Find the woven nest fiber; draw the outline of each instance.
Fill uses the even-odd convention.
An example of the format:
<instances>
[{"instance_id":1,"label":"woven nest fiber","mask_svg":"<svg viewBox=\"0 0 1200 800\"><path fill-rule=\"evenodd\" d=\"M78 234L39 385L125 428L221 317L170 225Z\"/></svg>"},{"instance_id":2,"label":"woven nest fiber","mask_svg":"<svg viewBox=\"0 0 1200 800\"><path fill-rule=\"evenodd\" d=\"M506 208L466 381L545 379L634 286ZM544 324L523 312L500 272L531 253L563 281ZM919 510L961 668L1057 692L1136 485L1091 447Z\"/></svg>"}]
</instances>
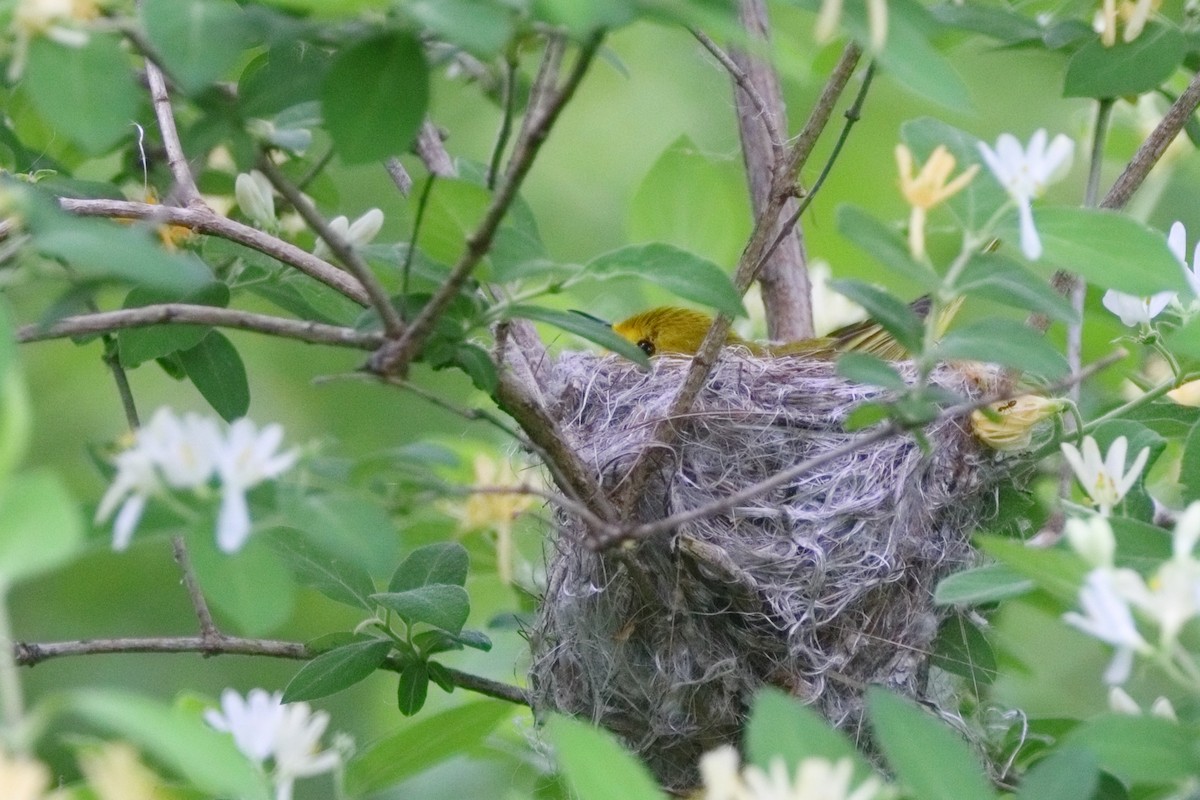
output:
<instances>
[{"instance_id":1,"label":"woven nest fiber","mask_svg":"<svg viewBox=\"0 0 1200 800\"><path fill-rule=\"evenodd\" d=\"M836 726L853 728L860 719L862 690L875 683L912 695L919 694L923 663L940 619L930 600L937 579L973 560L967 536L994 507L994 489L1009 465L975 440L961 420L943 420L925 431L932 450L924 453L911 436L892 437L825 464L752 501L626 547L621 557L641 574L633 577L615 554L590 551L580 522L563 516L549 559L547 589L532 629L531 687L535 710L556 710L590 719L619 734L670 788L693 786L699 754L721 743L736 743L754 691L765 684L780 687L813 706ZM793 358L758 359L727 347L690 416L679 422L680 436L664 469L651 481L636 515L644 521L705 505L853 439L842 427L849 410L882 391L846 382L830 363ZM666 414L690 361L659 357L648 373L619 358L567 353L558 359L546 394L566 435L609 492L621 483L657 421ZM933 375L936 383L967 398L980 394L978 379L944 367Z\"/></svg>"}]
</instances>

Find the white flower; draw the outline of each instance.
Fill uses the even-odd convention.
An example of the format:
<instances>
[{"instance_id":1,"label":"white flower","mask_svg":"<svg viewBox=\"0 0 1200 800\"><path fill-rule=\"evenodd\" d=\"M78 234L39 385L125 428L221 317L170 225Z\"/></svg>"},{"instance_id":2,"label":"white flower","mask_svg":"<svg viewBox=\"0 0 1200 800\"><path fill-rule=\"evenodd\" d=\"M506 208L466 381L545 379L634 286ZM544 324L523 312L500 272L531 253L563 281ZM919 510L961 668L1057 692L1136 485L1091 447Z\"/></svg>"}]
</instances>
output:
<instances>
[{"instance_id":1,"label":"white flower","mask_svg":"<svg viewBox=\"0 0 1200 800\"><path fill-rule=\"evenodd\" d=\"M217 540L219 548L226 553L237 551L243 545L251 530L251 522L245 492L263 481L274 478L291 468L298 458L299 452L294 449L281 453L276 452L283 440L283 428L276 424L268 425L260 432L251 420L243 418L234 422L229 429L228 438L217 460L217 470L222 486L222 501L218 517Z\"/></svg>"},{"instance_id":2,"label":"white flower","mask_svg":"<svg viewBox=\"0 0 1200 800\"><path fill-rule=\"evenodd\" d=\"M329 221L329 228L336 236L344 241L352 248L360 248L370 243L381 230L384 220L384 213L379 208L371 208L351 223L346 216L339 216ZM326 259L333 255L324 239L318 239L314 249L314 255Z\"/></svg>"},{"instance_id":3,"label":"white flower","mask_svg":"<svg viewBox=\"0 0 1200 800\"><path fill-rule=\"evenodd\" d=\"M221 712L211 709L205 712L204 719L216 730L231 734L239 751L256 764L261 765L270 757L274 755L278 732L284 718L284 708L279 691L269 695L264 689L252 689L245 698L232 689L225 689L221 696Z\"/></svg>"},{"instance_id":4,"label":"white flower","mask_svg":"<svg viewBox=\"0 0 1200 800\"><path fill-rule=\"evenodd\" d=\"M1112 567L1116 544L1110 524L1104 516L1094 515L1086 519L1071 518L1067 520L1065 534L1073 549L1093 567Z\"/></svg>"},{"instance_id":5,"label":"white flower","mask_svg":"<svg viewBox=\"0 0 1200 800\"><path fill-rule=\"evenodd\" d=\"M84 25L99 15L99 8L96 0L19 0L14 11L10 29L14 36L13 50L7 75L10 82L15 82L23 72L31 42L36 37L43 36L63 46L77 48L83 47L88 41L88 33Z\"/></svg>"},{"instance_id":6,"label":"white flower","mask_svg":"<svg viewBox=\"0 0 1200 800\"><path fill-rule=\"evenodd\" d=\"M835 762L819 757L806 758L798 765L794 782L790 777L783 759L773 759L767 772L752 764L738 772L739 758L733 747L726 745L704 754L699 762L704 788L703 800L870 800L892 796L892 790L873 775L853 791L849 790L854 768L848 757Z\"/></svg>"},{"instance_id":7,"label":"white flower","mask_svg":"<svg viewBox=\"0 0 1200 800\"><path fill-rule=\"evenodd\" d=\"M1042 195L1049 184L1061 178L1070 164L1074 148L1074 142L1063 134L1057 135L1047 149L1047 132L1040 128L1031 138L1028 147L1023 149L1015 137L1007 133L999 137L994 150L981 141L979 148L986 164L1017 205L1020 224L1021 247L1027 258L1033 260L1041 257L1042 245L1033 221L1031 202Z\"/></svg>"},{"instance_id":8,"label":"white flower","mask_svg":"<svg viewBox=\"0 0 1200 800\"><path fill-rule=\"evenodd\" d=\"M1084 489L1102 515L1108 516L1135 483L1149 456L1149 447L1141 449L1127 473L1124 468L1127 445L1127 437L1121 436L1114 440L1105 458L1101 457L1097 443L1093 437L1087 435L1084 439L1082 453L1074 445L1065 442L1061 444L1063 454Z\"/></svg>"},{"instance_id":9,"label":"white flower","mask_svg":"<svg viewBox=\"0 0 1200 800\"><path fill-rule=\"evenodd\" d=\"M47 796L46 792L51 783L51 772L43 763L23 755L8 755L4 749L0 748L0 796L6 800L41 800Z\"/></svg>"},{"instance_id":10,"label":"white flower","mask_svg":"<svg viewBox=\"0 0 1200 800\"><path fill-rule=\"evenodd\" d=\"M1200 241L1197 242L1193 252L1191 263L1188 262L1186 251L1186 228L1181 222L1177 221L1171 225L1168 237L1168 244L1170 249L1182 266L1194 296L1200 300Z\"/></svg>"},{"instance_id":11,"label":"white flower","mask_svg":"<svg viewBox=\"0 0 1200 800\"><path fill-rule=\"evenodd\" d=\"M119 552L127 548L143 513L149 497L158 492L160 484L154 462L147 451L136 446L117 455L115 461L117 472L113 482L102 498L96 512L95 521L98 525L107 520L119 505L120 509L114 522L112 547Z\"/></svg>"},{"instance_id":12,"label":"white flower","mask_svg":"<svg viewBox=\"0 0 1200 800\"><path fill-rule=\"evenodd\" d=\"M1140 297L1109 289L1104 294L1102 300L1103 306L1119 317L1124 325L1131 327L1148 324L1176 298L1176 293L1171 291L1159 292L1146 297Z\"/></svg>"},{"instance_id":13,"label":"white flower","mask_svg":"<svg viewBox=\"0 0 1200 800\"><path fill-rule=\"evenodd\" d=\"M257 170L246 173L240 173L235 180L235 195L238 205L247 216L261 227L273 230L277 226L272 185L265 175Z\"/></svg>"},{"instance_id":14,"label":"white flower","mask_svg":"<svg viewBox=\"0 0 1200 800\"><path fill-rule=\"evenodd\" d=\"M1129 677L1134 653L1149 653L1152 649L1137 630L1128 601L1118 590L1113 571L1101 568L1090 572L1081 590L1079 600L1084 613L1068 612L1062 616L1065 622L1102 641L1116 647L1116 653L1103 677L1108 684L1121 684Z\"/></svg>"},{"instance_id":15,"label":"white flower","mask_svg":"<svg viewBox=\"0 0 1200 800\"><path fill-rule=\"evenodd\" d=\"M1109 693L1109 706L1112 711L1123 714L1134 715L1141 715L1143 711L1136 701L1131 697L1119 686L1111 686ZM1163 696L1159 696L1152 702L1149 715L1172 721L1177 721L1176 713L1169 699Z\"/></svg>"},{"instance_id":16,"label":"white flower","mask_svg":"<svg viewBox=\"0 0 1200 800\"><path fill-rule=\"evenodd\" d=\"M293 784L296 778L307 777L335 770L340 764L342 756L335 750L320 750L320 740L329 722L329 715L322 711L312 713L307 703L293 703L285 706L275 742L275 769L273 775L277 790L276 800L291 800Z\"/></svg>"}]
</instances>

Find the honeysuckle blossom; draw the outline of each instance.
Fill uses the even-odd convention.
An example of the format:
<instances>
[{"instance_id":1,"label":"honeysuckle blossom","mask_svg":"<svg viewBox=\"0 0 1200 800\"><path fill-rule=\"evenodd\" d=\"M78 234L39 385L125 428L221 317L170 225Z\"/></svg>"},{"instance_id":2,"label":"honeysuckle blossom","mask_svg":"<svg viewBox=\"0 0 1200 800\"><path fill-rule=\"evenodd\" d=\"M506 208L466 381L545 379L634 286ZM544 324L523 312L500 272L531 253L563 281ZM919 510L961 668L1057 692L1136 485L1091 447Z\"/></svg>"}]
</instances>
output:
<instances>
[{"instance_id":1,"label":"honeysuckle blossom","mask_svg":"<svg viewBox=\"0 0 1200 800\"><path fill-rule=\"evenodd\" d=\"M236 420L225 435L213 420L192 413L179 417L168 408L160 408L147 424L135 432L130 446L115 456L116 475L97 508L96 523L106 522L116 512L113 528L113 548L119 551L127 547L150 499L171 490L189 490L202 497L209 496L214 477L220 485L222 500L216 531L218 545L223 552L234 552L244 544L252 526L245 492L264 481L275 478L293 466L298 458L298 451L277 452L284 433L278 425L269 425L260 432L252 421Z\"/></svg>"},{"instance_id":2,"label":"honeysuckle blossom","mask_svg":"<svg viewBox=\"0 0 1200 800\"><path fill-rule=\"evenodd\" d=\"M513 563L515 548L512 535L514 521L533 504L533 495L522 491L504 492L504 487L517 487L518 480L511 463L506 459L494 459L484 454L478 454L473 461L475 490L461 503L450 506L450 513L459 519L461 529L465 532L494 531L496 535L497 570L502 581L509 582L513 579Z\"/></svg>"},{"instance_id":3,"label":"honeysuckle blossom","mask_svg":"<svg viewBox=\"0 0 1200 800\"><path fill-rule=\"evenodd\" d=\"M887 0L866 0L870 38L870 49L877 53L882 50L886 42L888 22ZM833 39L842 16L843 0L822 0L814 30L814 37L821 44Z\"/></svg>"},{"instance_id":4,"label":"honeysuckle blossom","mask_svg":"<svg viewBox=\"0 0 1200 800\"><path fill-rule=\"evenodd\" d=\"M4 749L0 748L0 796L6 800L43 800L46 796L46 792L51 782L51 771L42 763L26 756L8 754Z\"/></svg>"},{"instance_id":5,"label":"honeysuckle blossom","mask_svg":"<svg viewBox=\"0 0 1200 800\"><path fill-rule=\"evenodd\" d=\"M360 248L370 243L380 231L385 218L383 212L377 208L371 208L351 223L346 216L339 216L329 221L329 227L333 233L339 237L353 248ZM314 255L327 259L332 256L332 252L323 239L318 239L314 249Z\"/></svg>"},{"instance_id":6,"label":"honeysuckle blossom","mask_svg":"<svg viewBox=\"0 0 1200 800\"><path fill-rule=\"evenodd\" d=\"M1194 407L1200 407L1200 380L1194 380L1185 383L1167 393L1167 397L1179 405Z\"/></svg>"},{"instance_id":7,"label":"honeysuckle blossom","mask_svg":"<svg viewBox=\"0 0 1200 800\"><path fill-rule=\"evenodd\" d=\"M1034 223L1031 202L1041 196L1049 185L1063 176L1069 167L1074 149L1074 141L1059 133L1047 147L1047 132L1040 128L1032 136L1027 148L1022 148L1020 142L1009 133L1001 134L994 149L981 141L978 145L984 161L1017 206L1019 218L1021 248L1027 258L1034 260L1041 257L1042 245Z\"/></svg>"},{"instance_id":8,"label":"honeysuckle blossom","mask_svg":"<svg viewBox=\"0 0 1200 800\"><path fill-rule=\"evenodd\" d=\"M248 173L240 173L235 180L235 195L238 205L246 216L261 227L270 230L277 226L272 185L265 175L257 170L252 170Z\"/></svg>"},{"instance_id":9,"label":"honeysuckle blossom","mask_svg":"<svg viewBox=\"0 0 1200 800\"><path fill-rule=\"evenodd\" d=\"M1182 266L1195 298L1200 299L1200 240L1196 243L1190 264L1187 256L1186 245L1187 239L1186 228L1181 222L1177 221L1171 225L1168 237L1168 246Z\"/></svg>"},{"instance_id":10,"label":"honeysuckle blossom","mask_svg":"<svg viewBox=\"0 0 1200 800\"><path fill-rule=\"evenodd\" d=\"M159 777L140 760L138 752L126 742L107 742L95 747L86 747L81 750L78 757L79 766L97 800L160 800L164 795Z\"/></svg>"},{"instance_id":11,"label":"honeysuckle blossom","mask_svg":"<svg viewBox=\"0 0 1200 800\"><path fill-rule=\"evenodd\" d=\"M261 689L251 690L244 700L237 692L227 688L221 695L221 710L211 709L205 713L205 719L214 729L231 734L239 751L261 768L267 769L267 761L271 761L269 773L276 790L275 800L291 800L295 779L333 771L341 764L341 754L335 750L320 750L320 740L329 722L328 713L321 711L314 713L306 702L282 704L280 692L269 694Z\"/></svg>"},{"instance_id":12,"label":"honeysuckle blossom","mask_svg":"<svg viewBox=\"0 0 1200 800\"><path fill-rule=\"evenodd\" d=\"M28 49L33 39L43 36L63 46L79 48L88 42L88 33L84 25L99 16L99 3L95 0L18 0L10 27L15 39L7 77L10 82L15 82L21 75L28 57Z\"/></svg>"},{"instance_id":13,"label":"honeysuckle blossom","mask_svg":"<svg viewBox=\"0 0 1200 800\"><path fill-rule=\"evenodd\" d=\"M1115 439L1103 458L1094 437L1086 436L1083 442L1082 452L1071 443L1062 442L1061 447L1064 456L1076 475L1082 487L1102 515L1108 516L1135 483L1149 456L1149 447L1141 449L1128 471L1124 466L1128 443L1126 437L1122 436Z\"/></svg>"},{"instance_id":14,"label":"honeysuckle blossom","mask_svg":"<svg viewBox=\"0 0 1200 800\"><path fill-rule=\"evenodd\" d=\"M949 179L956 166L956 160L942 144L936 147L918 173L914 175L914 156L907 146L901 144L896 147L895 153L900 176L901 192L911 207L909 227L909 247L914 258L922 259L925 255L925 223L928 210L943 202L967 186L979 170L978 164L971 165L953 180Z\"/></svg>"},{"instance_id":15,"label":"honeysuckle blossom","mask_svg":"<svg viewBox=\"0 0 1200 800\"><path fill-rule=\"evenodd\" d=\"M1124 30L1122 38L1124 42L1131 42L1141 34L1151 13L1160 7L1162 0L1102 0L1101 8L1096 12L1093 23L1094 30L1100 34L1102 43L1109 48L1116 43L1118 20L1123 24Z\"/></svg>"},{"instance_id":16,"label":"honeysuckle blossom","mask_svg":"<svg viewBox=\"0 0 1200 800\"><path fill-rule=\"evenodd\" d=\"M1013 451L1026 449L1031 446L1033 434L1038 424L1062 410L1066 405L1063 400L1032 395L1023 395L1013 399L995 402L989 405L986 410L978 409L972 412L970 419L973 432L980 441L996 450Z\"/></svg>"},{"instance_id":17,"label":"honeysuckle blossom","mask_svg":"<svg viewBox=\"0 0 1200 800\"><path fill-rule=\"evenodd\" d=\"M702 756L699 764L704 788L703 800L871 800L895 796L892 788L882 783L879 778L872 776L851 791L853 768L849 757L833 762L821 757L805 758L798 766L793 781L783 760L776 757L765 771L754 765L747 765L739 771L739 758L735 749L727 745L715 749Z\"/></svg>"},{"instance_id":18,"label":"honeysuckle blossom","mask_svg":"<svg viewBox=\"0 0 1200 800\"><path fill-rule=\"evenodd\" d=\"M1101 297L1104 307L1119 317L1122 323L1129 327L1137 327L1147 325L1165 309L1176 297L1176 293L1171 291L1159 292L1149 296L1139 297L1110 289Z\"/></svg>"},{"instance_id":19,"label":"honeysuckle blossom","mask_svg":"<svg viewBox=\"0 0 1200 800\"><path fill-rule=\"evenodd\" d=\"M1140 715L1144 713L1142 707L1119 686L1111 686L1109 692L1109 708L1114 712L1131 715ZM1173 721L1177 721L1176 713L1169 699L1163 696L1159 696L1152 703L1149 710L1150 715Z\"/></svg>"},{"instance_id":20,"label":"honeysuckle blossom","mask_svg":"<svg viewBox=\"0 0 1200 800\"><path fill-rule=\"evenodd\" d=\"M1099 515L1091 515L1087 519L1071 518L1066 521L1065 536L1072 548L1094 568L1113 568L1116 543L1112 528L1106 517Z\"/></svg>"},{"instance_id":21,"label":"honeysuckle blossom","mask_svg":"<svg viewBox=\"0 0 1200 800\"><path fill-rule=\"evenodd\" d=\"M1129 677L1135 653L1147 654L1154 650L1138 631L1127 599L1117 589L1113 571L1105 569L1096 569L1089 573L1080 592L1079 599L1083 614L1072 611L1063 615L1064 621L1084 632L1116 648L1116 652L1104 675L1104 680L1110 684L1121 684Z\"/></svg>"}]
</instances>

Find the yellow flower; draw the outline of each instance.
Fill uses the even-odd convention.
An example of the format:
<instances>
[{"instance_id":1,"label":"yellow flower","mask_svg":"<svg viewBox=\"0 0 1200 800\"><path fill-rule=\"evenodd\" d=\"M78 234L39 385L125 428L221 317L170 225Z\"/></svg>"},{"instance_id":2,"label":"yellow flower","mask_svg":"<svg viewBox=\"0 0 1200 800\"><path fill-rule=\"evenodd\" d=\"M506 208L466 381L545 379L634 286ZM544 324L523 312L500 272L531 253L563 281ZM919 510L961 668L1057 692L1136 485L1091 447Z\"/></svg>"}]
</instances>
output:
<instances>
[{"instance_id":1,"label":"yellow flower","mask_svg":"<svg viewBox=\"0 0 1200 800\"><path fill-rule=\"evenodd\" d=\"M886 42L888 22L887 11L887 0L867 0L868 23L870 32L870 49L877 53L882 50ZM814 37L820 44L832 40L842 16L843 0L822 0L814 31Z\"/></svg>"},{"instance_id":2,"label":"yellow flower","mask_svg":"<svg viewBox=\"0 0 1200 800\"><path fill-rule=\"evenodd\" d=\"M506 460L495 460L481 453L474 458L474 480L473 491L455 514L459 518L461 529L465 532L490 530L496 533L497 567L501 580L508 584L513 578L514 545L512 537L513 522L533 504L533 496L518 489L519 482L510 462ZM518 491L503 491L507 488Z\"/></svg>"},{"instance_id":3,"label":"yellow flower","mask_svg":"<svg viewBox=\"0 0 1200 800\"><path fill-rule=\"evenodd\" d=\"M7 74L9 81L14 82L20 77L27 59L29 45L34 38L43 36L64 46L77 48L86 45L89 35L81 26L99 16L99 3L95 0L19 0L14 12L10 29L14 35L13 54Z\"/></svg>"},{"instance_id":4,"label":"yellow flower","mask_svg":"<svg viewBox=\"0 0 1200 800\"><path fill-rule=\"evenodd\" d=\"M1185 383L1173 390L1167 393L1167 396L1179 405L1194 407L1200 407L1200 380L1194 380Z\"/></svg>"},{"instance_id":5,"label":"yellow flower","mask_svg":"<svg viewBox=\"0 0 1200 800\"><path fill-rule=\"evenodd\" d=\"M79 765L98 800L158 800L163 797L158 776L141 762L135 749L125 742L109 742L96 747L83 749L78 756Z\"/></svg>"},{"instance_id":6,"label":"yellow flower","mask_svg":"<svg viewBox=\"0 0 1200 800\"><path fill-rule=\"evenodd\" d=\"M6 800L42 800L51 780L50 770L39 761L20 755L9 756L4 750L0 750L0 796Z\"/></svg>"},{"instance_id":7,"label":"yellow flower","mask_svg":"<svg viewBox=\"0 0 1200 800\"><path fill-rule=\"evenodd\" d=\"M983 443L996 450L1014 451L1028 448L1032 441L1033 432L1037 424L1063 409L1066 405L1064 401L1035 395L1023 395L1013 399L992 403L984 409L979 409L971 413L971 424L973 432Z\"/></svg>"},{"instance_id":8,"label":"yellow flower","mask_svg":"<svg viewBox=\"0 0 1200 800\"><path fill-rule=\"evenodd\" d=\"M924 231L927 211L956 194L968 185L980 168L977 164L971 166L952 181L948 180L956 167L956 160L943 145L938 145L919 172L914 175L915 162L912 152L903 144L898 144L895 151L900 177L901 192L912 208L909 227L909 247L914 258L925 258L925 240Z\"/></svg>"},{"instance_id":9,"label":"yellow flower","mask_svg":"<svg viewBox=\"0 0 1200 800\"><path fill-rule=\"evenodd\" d=\"M1127 43L1137 38L1143 30L1151 14L1161 6L1161 0L1103 0L1102 5L1094 17L1093 27L1101 36L1101 40L1104 46L1110 47L1115 44L1118 22L1124 26L1122 40Z\"/></svg>"}]
</instances>

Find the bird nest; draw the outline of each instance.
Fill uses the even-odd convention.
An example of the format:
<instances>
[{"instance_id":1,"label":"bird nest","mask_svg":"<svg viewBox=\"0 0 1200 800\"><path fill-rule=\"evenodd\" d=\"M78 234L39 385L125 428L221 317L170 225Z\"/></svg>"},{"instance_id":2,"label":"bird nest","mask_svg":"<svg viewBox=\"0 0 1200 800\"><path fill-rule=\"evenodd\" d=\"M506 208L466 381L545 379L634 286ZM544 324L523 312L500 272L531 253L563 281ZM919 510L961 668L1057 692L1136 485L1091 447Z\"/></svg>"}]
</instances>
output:
<instances>
[{"instance_id":1,"label":"bird nest","mask_svg":"<svg viewBox=\"0 0 1200 800\"><path fill-rule=\"evenodd\" d=\"M943 419L927 427L928 452L910 436L893 436L829 461L748 502L613 551L597 552L587 546L588 532L581 521L563 514L548 565L547 588L532 631L531 694L535 708L583 716L619 734L669 787L694 786L699 754L721 743L737 742L754 691L765 685L777 686L812 705L835 726L852 729L860 720L863 688L876 683L913 696L920 693L923 667L941 618L930 600L937 579L973 561L968 535L994 507L994 489L1011 465L979 445L962 419ZM635 516L646 521L711 503L861 436L843 430L848 413L862 401L881 398L882 390L847 382L829 362L792 358L760 359L726 348L691 413L677 422L678 436L665 465L649 483ZM578 454L610 493L626 476L654 427L666 415L691 361L677 358L656 358L649 373L619 358L569 353L558 358L546 390L555 417ZM965 398L980 395L979 377L941 367L932 380Z\"/></svg>"}]
</instances>

